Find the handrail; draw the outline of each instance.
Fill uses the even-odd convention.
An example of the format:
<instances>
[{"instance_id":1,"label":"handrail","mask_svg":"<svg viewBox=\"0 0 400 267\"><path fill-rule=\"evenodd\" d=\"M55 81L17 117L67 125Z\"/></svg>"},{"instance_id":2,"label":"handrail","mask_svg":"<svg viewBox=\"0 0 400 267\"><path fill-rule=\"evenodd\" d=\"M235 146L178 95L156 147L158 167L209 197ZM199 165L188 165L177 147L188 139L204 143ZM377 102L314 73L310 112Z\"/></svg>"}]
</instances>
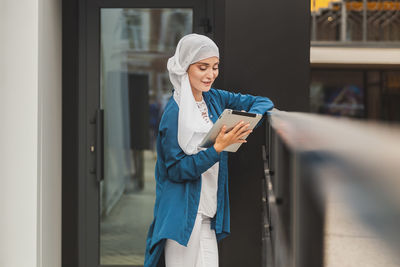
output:
<instances>
[{"instance_id":1,"label":"handrail","mask_svg":"<svg viewBox=\"0 0 400 267\"><path fill-rule=\"evenodd\" d=\"M332 188L336 188L335 193L340 194L360 220L381 237L396 254L400 249L400 127L395 125L295 112L286 112L275 109L269 113L268 142L268 153L266 165L266 175L268 198L268 209L272 230L272 246L279 244L274 253L274 266L323 266L323 235L326 197ZM307 239L303 233L310 233L315 236ZM288 255L282 257L282 251Z\"/></svg>"},{"instance_id":2,"label":"handrail","mask_svg":"<svg viewBox=\"0 0 400 267\"><path fill-rule=\"evenodd\" d=\"M292 151L303 152L316 152L316 153L333 156L345 162L349 165L362 169L365 173L362 179L365 181L369 180L380 184L379 188L387 190L385 194L390 193L394 200L400 206L400 126L386 124L375 122L367 122L353 119L333 117L329 116L294 112L287 112L274 109L269 116L269 120L271 125L282 139Z\"/></svg>"}]
</instances>

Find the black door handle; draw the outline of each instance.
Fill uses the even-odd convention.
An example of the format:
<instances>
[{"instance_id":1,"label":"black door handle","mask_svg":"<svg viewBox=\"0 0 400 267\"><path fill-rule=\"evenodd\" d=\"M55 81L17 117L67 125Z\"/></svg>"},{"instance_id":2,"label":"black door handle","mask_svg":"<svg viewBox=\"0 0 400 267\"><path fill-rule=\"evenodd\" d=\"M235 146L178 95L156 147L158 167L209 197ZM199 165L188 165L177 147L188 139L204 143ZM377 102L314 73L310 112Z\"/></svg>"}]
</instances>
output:
<instances>
[{"instance_id":1,"label":"black door handle","mask_svg":"<svg viewBox=\"0 0 400 267\"><path fill-rule=\"evenodd\" d=\"M96 177L98 182L104 180L104 110L102 109L98 109L96 113Z\"/></svg>"}]
</instances>

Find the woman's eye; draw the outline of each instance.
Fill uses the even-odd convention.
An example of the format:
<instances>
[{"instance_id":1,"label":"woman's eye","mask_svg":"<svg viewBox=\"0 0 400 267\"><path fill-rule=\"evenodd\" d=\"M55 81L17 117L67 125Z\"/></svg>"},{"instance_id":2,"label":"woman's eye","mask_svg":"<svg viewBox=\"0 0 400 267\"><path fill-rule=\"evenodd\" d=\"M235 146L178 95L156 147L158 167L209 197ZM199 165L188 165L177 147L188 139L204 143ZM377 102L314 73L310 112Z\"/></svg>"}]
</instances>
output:
<instances>
[{"instance_id":1,"label":"woman's eye","mask_svg":"<svg viewBox=\"0 0 400 267\"><path fill-rule=\"evenodd\" d=\"M207 67L200 67L198 68L202 71L206 71L207 69ZM213 70L217 70L220 68L217 67L213 67Z\"/></svg>"}]
</instances>

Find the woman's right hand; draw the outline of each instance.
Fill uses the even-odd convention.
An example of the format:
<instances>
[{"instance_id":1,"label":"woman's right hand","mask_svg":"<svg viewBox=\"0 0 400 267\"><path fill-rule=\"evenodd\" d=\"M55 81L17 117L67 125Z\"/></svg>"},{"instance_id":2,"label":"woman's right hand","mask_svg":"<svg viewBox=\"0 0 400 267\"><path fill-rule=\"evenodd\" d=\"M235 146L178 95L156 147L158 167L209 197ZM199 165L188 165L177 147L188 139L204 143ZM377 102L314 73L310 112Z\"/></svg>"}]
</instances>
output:
<instances>
[{"instance_id":1,"label":"woman's right hand","mask_svg":"<svg viewBox=\"0 0 400 267\"><path fill-rule=\"evenodd\" d=\"M242 120L230 131L226 134L226 128L225 124L221 129L220 132L217 137L214 146L215 150L219 153L225 149L228 146L235 143L246 143L247 141L243 139L242 138L252 132L252 130L248 130L248 128L250 124L249 123L245 124Z\"/></svg>"}]
</instances>

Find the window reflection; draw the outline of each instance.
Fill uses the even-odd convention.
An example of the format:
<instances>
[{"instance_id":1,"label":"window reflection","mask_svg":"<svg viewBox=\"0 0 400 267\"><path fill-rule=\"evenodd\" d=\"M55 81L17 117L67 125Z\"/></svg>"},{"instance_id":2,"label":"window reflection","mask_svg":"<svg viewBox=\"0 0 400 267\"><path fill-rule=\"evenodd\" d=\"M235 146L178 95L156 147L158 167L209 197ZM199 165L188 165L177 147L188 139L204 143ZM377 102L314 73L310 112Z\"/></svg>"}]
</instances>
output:
<instances>
[{"instance_id":1,"label":"window reflection","mask_svg":"<svg viewBox=\"0 0 400 267\"><path fill-rule=\"evenodd\" d=\"M310 96L310 108L311 112L339 116L343 116L395 122L400 122L400 70L371 70L367 69L363 70L325 69L318 69L316 68L311 71Z\"/></svg>"},{"instance_id":2,"label":"window reflection","mask_svg":"<svg viewBox=\"0 0 400 267\"><path fill-rule=\"evenodd\" d=\"M364 98L363 77L363 73L359 71L313 71L310 92L311 112L340 116L359 117L364 117Z\"/></svg>"}]
</instances>

